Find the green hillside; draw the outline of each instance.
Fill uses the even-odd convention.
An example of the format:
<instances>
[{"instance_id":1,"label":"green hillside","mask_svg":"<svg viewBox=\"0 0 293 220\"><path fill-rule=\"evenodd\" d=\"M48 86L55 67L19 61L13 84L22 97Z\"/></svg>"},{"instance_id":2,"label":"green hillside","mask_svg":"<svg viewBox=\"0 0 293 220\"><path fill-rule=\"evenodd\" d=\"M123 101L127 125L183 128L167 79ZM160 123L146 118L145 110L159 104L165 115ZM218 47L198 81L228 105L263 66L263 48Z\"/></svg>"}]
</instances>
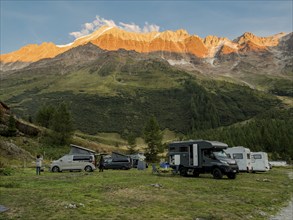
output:
<instances>
[{"instance_id":1,"label":"green hillside","mask_svg":"<svg viewBox=\"0 0 293 220\"><path fill-rule=\"evenodd\" d=\"M195 129L205 129L228 125L248 119L279 104L279 100L270 95L256 91L244 86L221 81L210 81L203 79L199 80L194 76L170 66L167 62L156 58L147 58L119 51L108 56L107 53L102 55L96 60L84 65L82 63L75 67L64 68L63 63L58 62L51 66L50 65L25 69L3 77L2 84L4 93L1 94L0 98L10 106L16 114L24 118L34 117L42 104L56 104L62 102L68 103L72 112L76 129L91 134L95 134L99 132L113 132L125 135L132 132L139 136L147 120L153 115L157 118L162 129L168 128L173 131L186 134ZM60 75L61 70L66 72Z\"/></svg>"}]
</instances>

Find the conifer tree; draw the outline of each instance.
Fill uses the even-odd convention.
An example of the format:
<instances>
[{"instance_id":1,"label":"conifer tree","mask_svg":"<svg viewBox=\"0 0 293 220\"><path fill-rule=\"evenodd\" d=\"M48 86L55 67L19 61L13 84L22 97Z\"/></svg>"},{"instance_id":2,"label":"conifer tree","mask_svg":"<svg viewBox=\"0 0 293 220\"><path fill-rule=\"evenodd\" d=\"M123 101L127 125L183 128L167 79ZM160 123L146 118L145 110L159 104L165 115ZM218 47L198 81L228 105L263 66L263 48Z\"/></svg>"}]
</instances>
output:
<instances>
[{"instance_id":1,"label":"conifer tree","mask_svg":"<svg viewBox=\"0 0 293 220\"><path fill-rule=\"evenodd\" d=\"M155 116L151 117L149 121L146 125L144 131L144 139L148 146L146 150L146 157L147 161L152 162L156 162L158 158L158 156L157 158L159 152L162 152L163 148L162 142L162 138L163 136L158 123L155 117L153 117Z\"/></svg>"},{"instance_id":2,"label":"conifer tree","mask_svg":"<svg viewBox=\"0 0 293 220\"><path fill-rule=\"evenodd\" d=\"M136 143L135 136L132 134L130 134L127 139L128 143L128 152L129 154L133 154L136 153L135 147L136 149Z\"/></svg>"},{"instance_id":3,"label":"conifer tree","mask_svg":"<svg viewBox=\"0 0 293 220\"><path fill-rule=\"evenodd\" d=\"M73 130L73 124L71 115L66 104L62 103L55 109L54 114L53 114L50 127L52 131L51 133L52 141L56 144L58 144L63 145L68 143L71 137Z\"/></svg>"},{"instance_id":4,"label":"conifer tree","mask_svg":"<svg viewBox=\"0 0 293 220\"><path fill-rule=\"evenodd\" d=\"M17 131L16 126L16 122L14 116L11 114L9 118L7 131L7 135L10 136L15 136Z\"/></svg>"},{"instance_id":5,"label":"conifer tree","mask_svg":"<svg viewBox=\"0 0 293 220\"><path fill-rule=\"evenodd\" d=\"M55 109L54 107L50 105L49 106L43 105L39 110L36 117L36 122L40 125L44 127L49 128L55 111Z\"/></svg>"}]
</instances>

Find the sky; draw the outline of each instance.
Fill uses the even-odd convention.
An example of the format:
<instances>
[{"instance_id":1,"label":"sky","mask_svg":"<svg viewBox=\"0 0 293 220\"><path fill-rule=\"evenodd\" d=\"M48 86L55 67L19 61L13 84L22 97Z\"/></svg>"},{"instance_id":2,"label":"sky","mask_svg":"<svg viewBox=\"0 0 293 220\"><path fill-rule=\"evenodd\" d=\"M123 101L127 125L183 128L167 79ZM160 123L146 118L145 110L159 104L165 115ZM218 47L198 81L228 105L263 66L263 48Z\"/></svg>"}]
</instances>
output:
<instances>
[{"instance_id":1,"label":"sky","mask_svg":"<svg viewBox=\"0 0 293 220\"><path fill-rule=\"evenodd\" d=\"M62 1L54 0L48 1L0 0L1 5L0 48L0 54L5 54L19 49L28 44L40 44L43 42L53 42L54 44L61 45L67 44L84 35L89 34L103 25L117 26L127 31L146 32L185 29L189 34L196 35L203 38L209 35L215 35L219 37L226 37L232 40L240 36L245 32L251 32L258 36L268 36L283 32L292 33L293 7L293 0L208 0L170 1L166 0L158 1L153 0L145 1L140 0L122 1L124 0L116 1L111 0L105 1L86 1L88 0Z\"/></svg>"}]
</instances>

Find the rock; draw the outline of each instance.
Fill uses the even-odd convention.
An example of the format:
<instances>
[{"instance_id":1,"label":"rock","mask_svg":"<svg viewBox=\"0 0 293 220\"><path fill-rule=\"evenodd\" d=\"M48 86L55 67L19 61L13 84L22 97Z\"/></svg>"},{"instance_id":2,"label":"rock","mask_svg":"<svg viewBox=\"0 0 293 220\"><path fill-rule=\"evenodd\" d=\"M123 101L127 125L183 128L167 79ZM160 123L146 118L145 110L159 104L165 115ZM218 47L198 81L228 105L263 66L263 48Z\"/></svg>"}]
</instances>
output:
<instances>
[{"instance_id":1,"label":"rock","mask_svg":"<svg viewBox=\"0 0 293 220\"><path fill-rule=\"evenodd\" d=\"M160 184L156 183L157 184L149 184L152 186L157 188L164 187Z\"/></svg>"}]
</instances>

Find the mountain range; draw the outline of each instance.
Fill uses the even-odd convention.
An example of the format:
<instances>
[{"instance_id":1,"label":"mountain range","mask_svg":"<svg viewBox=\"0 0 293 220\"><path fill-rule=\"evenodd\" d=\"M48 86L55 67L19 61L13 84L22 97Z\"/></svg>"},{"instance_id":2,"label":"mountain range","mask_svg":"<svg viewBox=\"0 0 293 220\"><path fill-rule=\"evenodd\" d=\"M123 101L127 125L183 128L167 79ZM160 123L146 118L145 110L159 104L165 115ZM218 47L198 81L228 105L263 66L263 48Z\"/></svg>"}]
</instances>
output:
<instances>
[{"instance_id":1,"label":"mountain range","mask_svg":"<svg viewBox=\"0 0 293 220\"><path fill-rule=\"evenodd\" d=\"M139 136L145 123L150 115L155 115L158 119L161 126L182 133L187 133L194 129L206 129L229 125L247 120L270 109L282 106L292 107L292 92L293 73L292 68L293 34L280 33L269 37L259 37L247 32L233 41L223 37L209 36L204 38L194 35L190 35L184 30L146 33L137 33L127 32L116 27L103 26L91 34L77 39L72 43L65 45L56 45L52 43L43 43L39 45L27 45L16 51L1 55L1 89L0 98L12 107L17 114L23 117L34 116L42 104L54 104L65 101L70 104L76 125L76 129L89 133L106 132L116 132L122 134L133 132Z\"/></svg>"},{"instance_id":2,"label":"mountain range","mask_svg":"<svg viewBox=\"0 0 293 220\"><path fill-rule=\"evenodd\" d=\"M66 45L56 45L53 43L43 43L40 45L33 44L25 46L18 50L7 54L2 54L0 58L4 70L9 68L4 68L15 62L32 63L47 58L53 58L73 48L91 43L104 50L111 51L116 51L120 49L124 49L130 51L132 50L140 53L163 52L168 53L177 53L183 55L190 55L199 58L205 59L209 62L216 58L231 54L244 54L250 52L269 52L277 54L280 50L280 45L289 40L292 44L292 34L281 33L268 37L259 37L247 32L233 41L223 37L209 36L202 38L196 35L190 35L184 30L144 33L138 33L128 32L115 27L104 26L91 34L78 38L73 42Z\"/></svg>"}]
</instances>

